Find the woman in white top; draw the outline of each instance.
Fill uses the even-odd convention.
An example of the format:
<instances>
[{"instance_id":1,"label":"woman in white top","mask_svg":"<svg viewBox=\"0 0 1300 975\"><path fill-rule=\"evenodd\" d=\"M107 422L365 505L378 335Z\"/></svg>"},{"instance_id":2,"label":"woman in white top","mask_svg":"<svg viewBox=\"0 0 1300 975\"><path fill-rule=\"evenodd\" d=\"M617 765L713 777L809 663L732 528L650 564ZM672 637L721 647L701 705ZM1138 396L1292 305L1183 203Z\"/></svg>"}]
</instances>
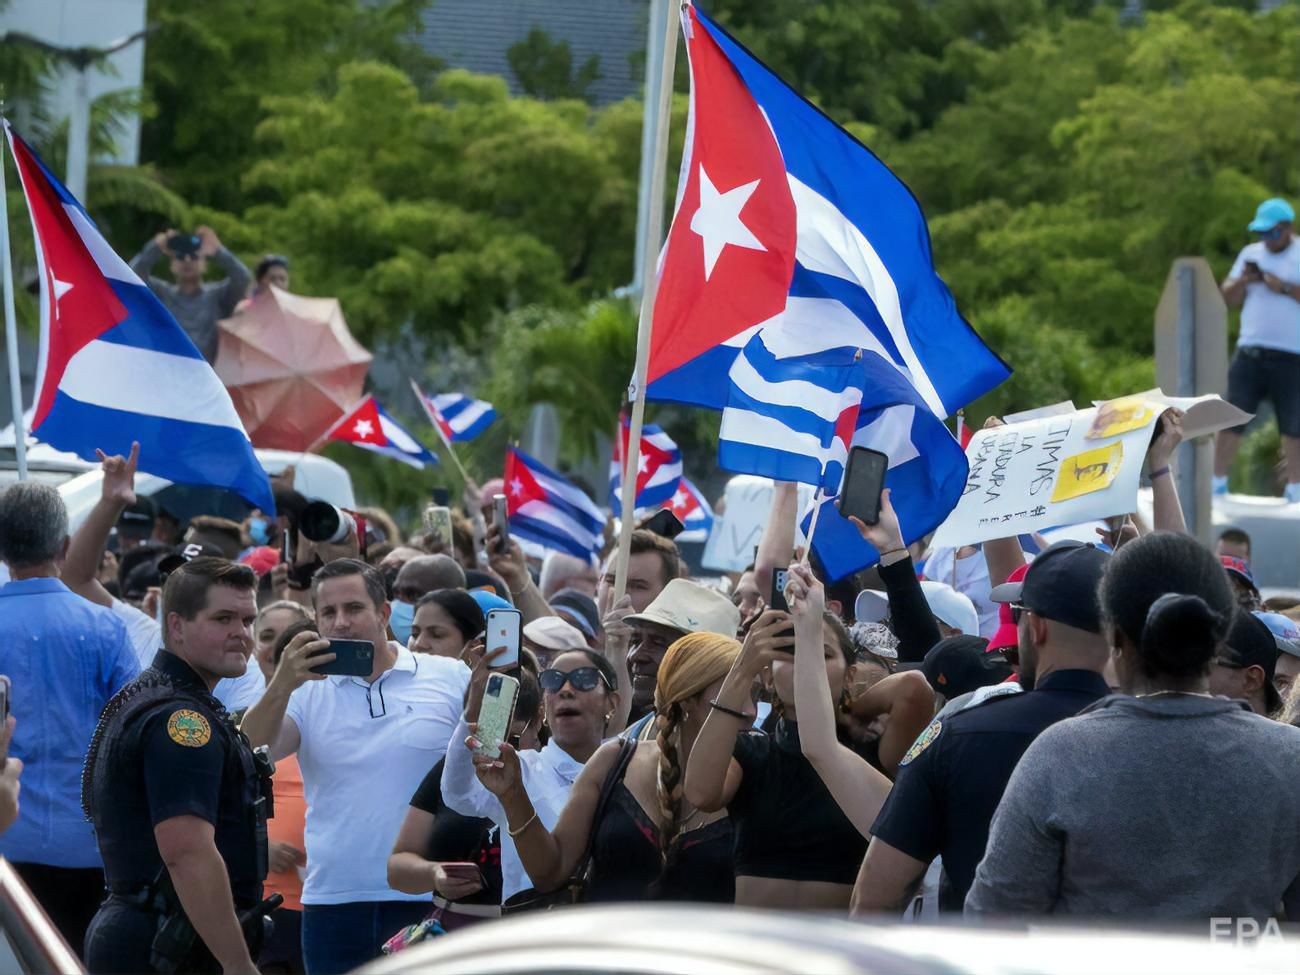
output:
<instances>
[{"instance_id":1,"label":"woman in white top","mask_svg":"<svg viewBox=\"0 0 1300 975\"><path fill-rule=\"evenodd\" d=\"M553 830L581 768L603 742L610 717L618 710L620 700L615 672L604 656L589 650L571 650L560 655L538 676L543 692L543 713L551 738L540 752L518 752L523 785L543 826ZM531 897L532 883L520 861L501 801L481 784L475 774L473 724L467 718L476 718L489 671L486 659L475 669L465 716L453 733L443 773L442 792L445 805L463 815L491 818L501 829L502 901L509 908L512 897L524 902ZM455 741L464 741L466 747L457 747Z\"/></svg>"}]
</instances>

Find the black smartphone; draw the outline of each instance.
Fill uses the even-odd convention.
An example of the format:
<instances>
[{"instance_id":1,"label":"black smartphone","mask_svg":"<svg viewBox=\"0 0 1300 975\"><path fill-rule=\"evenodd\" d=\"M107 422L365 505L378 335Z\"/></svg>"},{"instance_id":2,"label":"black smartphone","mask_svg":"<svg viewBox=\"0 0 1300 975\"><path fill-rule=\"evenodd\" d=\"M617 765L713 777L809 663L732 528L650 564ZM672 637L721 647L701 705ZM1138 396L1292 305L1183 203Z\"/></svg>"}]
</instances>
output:
<instances>
[{"instance_id":1,"label":"black smartphone","mask_svg":"<svg viewBox=\"0 0 1300 975\"><path fill-rule=\"evenodd\" d=\"M788 567L782 567L773 569L772 583L768 608L789 614L789 608L784 592L788 578ZM776 636L793 638L795 634L793 626L776 634ZM793 653L795 648L791 647L779 648L784 652Z\"/></svg>"},{"instance_id":2,"label":"black smartphone","mask_svg":"<svg viewBox=\"0 0 1300 975\"><path fill-rule=\"evenodd\" d=\"M493 498L492 506L493 516L493 525L497 527L499 532L497 549L498 553L506 553L509 549L509 533L507 500L505 494L495 494Z\"/></svg>"},{"instance_id":3,"label":"black smartphone","mask_svg":"<svg viewBox=\"0 0 1300 975\"><path fill-rule=\"evenodd\" d=\"M639 528L653 533L658 536L672 540L684 531L685 526L671 509L665 508L655 513L640 524Z\"/></svg>"},{"instance_id":4,"label":"black smartphone","mask_svg":"<svg viewBox=\"0 0 1300 975\"><path fill-rule=\"evenodd\" d=\"M882 452L859 446L851 449L837 505L840 514L846 518L856 516L866 524L875 525L879 519L881 497L888 468L888 456Z\"/></svg>"},{"instance_id":5,"label":"black smartphone","mask_svg":"<svg viewBox=\"0 0 1300 975\"><path fill-rule=\"evenodd\" d=\"M444 487L433 487L431 493L434 506L448 507L450 502L450 493L448 489Z\"/></svg>"},{"instance_id":6,"label":"black smartphone","mask_svg":"<svg viewBox=\"0 0 1300 975\"><path fill-rule=\"evenodd\" d=\"M1256 277L1262 277L1262 273L1261 269L1256 261L1247 261L1243 263L1246 271Z\"/></svg>"},{"instance_id":7,"label":"black smartphone","mask_svg":"<svg viewBox=\"0 0 1300 975\"><path fill-rule=\"evenodd\" d=\"M322 651L336 654L336 660L311 668L315 673L338 676L368 677L373 670L375 647L371 641L342 639L330 639L328 651Z\"/></svg>"},{"instance_id":8,"label":"black smartphone","mask_svg":"<svg viewBox=\"0 0 1300 975\"><path fill-rule=\"evenodd\" d=\"M9 677L0 674L0 728L6 722L11 712L10 708L11 684Z\"/></svg>"}]
</instances>

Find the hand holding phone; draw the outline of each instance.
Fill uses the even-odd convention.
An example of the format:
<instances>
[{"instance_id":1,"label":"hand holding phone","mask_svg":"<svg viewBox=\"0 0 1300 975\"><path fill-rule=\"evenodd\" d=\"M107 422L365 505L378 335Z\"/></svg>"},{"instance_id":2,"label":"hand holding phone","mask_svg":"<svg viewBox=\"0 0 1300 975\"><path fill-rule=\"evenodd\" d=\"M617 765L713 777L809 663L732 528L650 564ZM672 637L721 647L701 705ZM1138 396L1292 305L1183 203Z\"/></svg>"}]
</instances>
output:
<instances>
[{"instance_id":1,"label":"hand holding phone","mask_svg":"<svg viewBox=\"0 0 1300 975\"><path fill-rule=\"evenodd\" d=\"M875 525L879 521L881 501L885 477L888 470L888 456L882 452L858 446L851 449L837 505L840 514L847 519L855 517L867 525Z\"/></svg>"},{"instance_id":2,"label":"hand holding phone","mask_svg":"<svg viewBox=\"0 0 1300 975\"><path fill-rule=\"evenodd\" d=\"M448 507L439 505L430 505L425 508L423 515L424 525L427 531L434 536L441 545L443 553L450 554L453 550L453 534L451 512Z\"/></svg>"},{"instance_id":3,"label":"hand holding phone","mask_svg":"<svg viewBox=\"0 0 1300 975\"><path fill-rule=\"evenodd\" d=\"M485 655L493 668L506 668L518 666L522 632L522 616L519 610L499 608L489 611L486 618ZM505 651L494 657L496 651Z\"/></svg>"},{"instance_id":4,"label":"hand holding phone","mask_svg":"<svg viewBox=\"0 0 1300 975\"><path fill-rule=\"evenodd\" d=\"M1244 262L1245 275L1244 276L1247 280L1256 281L1262 280L1263 276L1262 270L1256 261L1251 260Z\"/></svg>"},{"instance_id":5,"label":"hand holding phone","mask_svg":"<svg viewBox=\"0 0 1300 975\"><path fill-rule=\"evenodd\" d=\"M476 725L475 737L478 743L473 750L478 756L495 759L500 757L502 744L508 739L519 690L519 681L505 674L493 673L488 678Z\"/></svg>"},{"instance_id":6,"label":"hand holding phone","mask_svg":"<svg viewBox=\"0 0 1300 975\"><path fill-rule=\"evenodd\" d=\"M311 668L315 673L330 676L343 676L368 677L374 669L375 646L373 642L364 640L330 639L327 653L335 654L335 659Z\"/></svg>"}]
</instances>

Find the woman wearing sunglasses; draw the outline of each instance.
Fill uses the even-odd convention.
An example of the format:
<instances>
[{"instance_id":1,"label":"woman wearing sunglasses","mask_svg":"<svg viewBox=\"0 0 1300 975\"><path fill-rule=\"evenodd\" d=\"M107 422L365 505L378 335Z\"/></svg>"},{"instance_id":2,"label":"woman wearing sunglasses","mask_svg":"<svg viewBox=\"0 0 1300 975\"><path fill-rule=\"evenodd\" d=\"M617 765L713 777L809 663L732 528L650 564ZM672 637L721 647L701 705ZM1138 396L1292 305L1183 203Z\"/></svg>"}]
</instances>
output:
<instances>
[{"instance_id":1,"label":"woman wearing sunglasses","mask_svg":"<svg viewBox=\"0 0 1300 975\"><path fill-rule=\"evenodd\" d=\"M591 650L572 650L557 656L550 667L539 674L544 720L551 735L545 747L538 752L521 752L505 743L501 752L513 754L519 765L522 785L534 807L536 818L548 829L553 828L580 772L605 739L609 722L620 702L614 669L604 657ZM473 731L493 658L485 657L475 665L465 715L453 736L442 776L442 796L447 806L463 815L489 818L501 828L502 904L510 908L533 898L533 886L521 862L512 830L501 802L476 778ZM455 747L456 740L465 741L465 747Z\"/></svg>"},{"instance_id":2,"label":"woman wearing sunglasses","mask_svg":"<svg viewBox=\"0 0 1300 975\"><path fill-rule=\"evenodd\" d=\"M815 613L806 581L799 587L799 623L793 627L791 615L770 609L763 612L750 629L741 650L715 699L687 763L684 798L699 811L728 810L735 830L736 901L737 905L806 910L847 910L867 841L854 824L883 803L889 780L859 760L847 773L853 780L842 784L854 819L846 815L801 746L798 716L813 702L809 733L820 747L835 741L834 708L846 705L846 689L853 681L855 649L841 622L829 613ZM772 697L776 721L771 735L749 731L753 718L752 687L759 678ZM795 662L790 650L797 641L823 665L796 683ZM796 592L787 584L787 601ZM815 703L809 693L820 690Z\"/></svg>"},{"instance_id":3,"label":"woman wearing sunglasses","mask_svg":"<svg viewBox=\"0 0 1300 975\"><path fill-rule=\"evenodd\" d=\"M502 883L500 845L493 834L497 826L488 818L463 816L447 806L440 790L445 762L442 758L424 779L411 802L388 862L388 882L393 889L409 894L434 893L434 917L445 931L451 931L500 914ZM524 666L519 673L520 688L511 729L511 743L522 751L535 751L538 746L537 734L541 724L541 691L536 675Z\"/></svg>"},{"instance_id":4,"label":"woman wearing sunglasses","mask_svg":"<svg viewBox=\"0 0 1300 975\"><path fill-rule=\"evenodd\" d=\"M519 757L504 748L500 761L477 759L479 780L501 800L523 864L540 891L561 888L579 869L590 850L590 877L586 892L587 901L684 900L730 903L734 900L733 833L725 811L701 812L683 799L683 774L690 752L722 683L741 647L737 640L711 633L694 633L677 640L668 649L659 668L655 695L656 737L647 741L609 742L586 764L553 830L542 826L522 781ZM601 794L609 796L602 811Z\"/></svg>"}]
</instances>

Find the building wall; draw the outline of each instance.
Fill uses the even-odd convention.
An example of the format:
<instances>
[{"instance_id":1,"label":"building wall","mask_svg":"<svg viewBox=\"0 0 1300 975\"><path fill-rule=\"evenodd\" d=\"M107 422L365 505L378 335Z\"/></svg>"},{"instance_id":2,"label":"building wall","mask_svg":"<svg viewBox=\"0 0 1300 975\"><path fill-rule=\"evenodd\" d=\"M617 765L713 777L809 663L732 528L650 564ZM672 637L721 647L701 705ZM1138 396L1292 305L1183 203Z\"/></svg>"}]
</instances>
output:
<instances>
[{"instance_id":1,"label":"building wall","mask_svg":"<svg viewBox=\"0 0 1300 975\"><path fill-rule=\"evenodd\" d=\"M504 76L515 93L520 92L506 56L509 47L525 38L534 26L545 31L553 42L568 42L575 72L593 54L599 56L600 77L590 88L594 103L604 104L640 93L642 55L644 51L648 12L647 0L436 0L425 14L421 44L449 66Z\"/></svg>"}]
</instances>

